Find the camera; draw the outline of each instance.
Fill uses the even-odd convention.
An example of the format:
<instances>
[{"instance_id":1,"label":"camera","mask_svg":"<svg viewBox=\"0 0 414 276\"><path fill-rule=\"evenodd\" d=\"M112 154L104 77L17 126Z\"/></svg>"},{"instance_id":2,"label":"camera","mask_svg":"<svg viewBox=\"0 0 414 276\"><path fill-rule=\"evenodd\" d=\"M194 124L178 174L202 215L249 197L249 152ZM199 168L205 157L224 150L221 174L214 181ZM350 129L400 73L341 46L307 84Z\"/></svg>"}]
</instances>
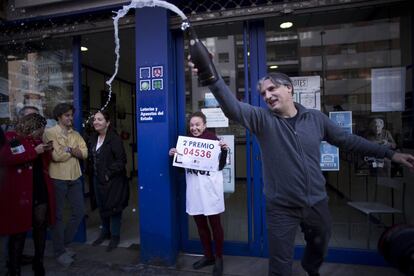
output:
<instances>
[{"instance_id":1,"label":"camera","mask_svg":"<svg viewBox=\"0 0 414 276\"><path fill-rule=\"evenodd\" d=\"M378 242L378 249L379 253L383 256L385 260L404 274L412 276L414 275L414 226L409 225L405 224L398 224L400 225L395 225L389 228L383 232Z\"/></svg>"}]
</instances>

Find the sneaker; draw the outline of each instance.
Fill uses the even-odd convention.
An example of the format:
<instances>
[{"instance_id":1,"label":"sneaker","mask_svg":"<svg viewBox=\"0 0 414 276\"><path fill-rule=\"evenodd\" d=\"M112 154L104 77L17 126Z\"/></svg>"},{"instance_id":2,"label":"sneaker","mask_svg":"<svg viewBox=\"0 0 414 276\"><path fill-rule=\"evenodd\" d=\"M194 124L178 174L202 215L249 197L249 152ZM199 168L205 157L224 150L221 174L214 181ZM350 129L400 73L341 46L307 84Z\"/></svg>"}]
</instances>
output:
<instances>
[{"instance_id":1,"label":"sneaker","mask_svg":"<svg viewBox=\"0 0 414 276\"><path fill-rule=\"evenodd\" d=\"M215 264L215 260L214 258L210 259L204 256L202 258L194 263L193 264L193 269L197 270L203 268L203 267Z\"/></svg>"},{"instance_id":2,"label":"sneaker","mask_svg":"<svg viewBox=\"0 0 414 276\"><path fill-rule=\"evenodd\" d=\"M112 236L109 244L106 250L108 252L109 252L116 248L118 245L120 241L120 237L118 236Z\"/></svg>"},{"instance_id":3,"label":"sneaker","mask_svg":"<svg viewBox=\"0 0 414 276\"><path fill-rule=\"evenodd\" d=\"M73 258L76 256L76 253L73 249L69 248L65 248L65 250L66 254Z\"/></svg>"},{"instance_id":4,"label":"sneaker","mask_svg":"<svg viewBox=\"0 0 414 276\"><path fill-rule=\"evenodd\" d=\"M66 268L70 266L74 261L75 260L71 257L65 252L56 258L56 260L57 262Z\"/></svg>"}]
</instances>

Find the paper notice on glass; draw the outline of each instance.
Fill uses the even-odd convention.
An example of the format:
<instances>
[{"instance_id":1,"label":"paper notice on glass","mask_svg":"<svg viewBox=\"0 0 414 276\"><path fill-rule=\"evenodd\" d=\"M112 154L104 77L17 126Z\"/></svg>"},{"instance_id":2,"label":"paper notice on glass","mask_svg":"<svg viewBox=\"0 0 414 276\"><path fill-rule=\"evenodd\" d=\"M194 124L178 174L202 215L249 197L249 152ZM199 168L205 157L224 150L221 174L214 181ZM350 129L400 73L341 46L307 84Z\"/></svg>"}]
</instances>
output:
<instances>
[{"instance_id":1,"label":"paper notice on glass","mask_svg":"<svg viewBox=\"0 0 414 276\"><path fill-rule=\"evenodd\" d=\"M304 76L302 77L292 77L291 79L293 83L294 93L294 101L301 104L307 108L321 110L320 99L320 76Z\"/></svg>"},{"instance_id":2,"label":"paper notice on glass","mask_svg":"<svg viewBox=\"0 0 414 276\"><path fill-rule=\"evenodd\" d=\"M0 102L0 118L8 118L10 117L9 106L9 102Z\"/></svg>"},{"instance_id":3,"label":"paper notice on glass","mask_svg":"<svg viewBox=\"0 0 414 276\"><path fill-rule=\"evenodd\" d=\"M352 111L337 111L333 112L329 112L329 116L332 121L333 121L339 126L344 129L349 133L352 134Z\"/></svg>"},{"instance_id":4,"label":"paper notice on glass","mask_svg":"<svg viewBox=\"0 0 414 276\"><path fill-rule=\"evenodd\" d=\"M219 163L219 157L221 150L218 140L212 140L196 138L184 136L179 136L176 147L177 152L174 156L173 162L173 166L191 169L206 171L218 171Z\"/></svg>"},{"instance_id":5,"label":"paper notice on glass","mask_svg":"<svg viewBox=\"0 0 414 276\"><path fill-rule=\"evenodd\" d=\"M234 158L235 148L235 142L234 135L221 135L217 137L223 141L227 144L229 148L227 154L227 158L225 167L223 169L223 189L224 193L234 193L235 189L235 162Z\"/></svg>"},{"instance_id":6,"label":"paper notice on glass","mask_svg":"<svg viewBox=\"0 0 414 276\"><path fill-rule=\"evenodd\" d=\"M372 112L380 112L401 111L405 111L405 85L406 69L403 67L394 67L396 68L391 68L371 69L372 86L371 97L372 108Z\"/></svg>"},{"instance_id":7,"label":"paper notice on glass","mask_svg":"<svg viewBox=\"0 0 414 276\"><path fill-rule=\"evenodd\" d=\"M339 148L332 145L331 145L325 141L322 141L320 145L320 151L321 155L320 162L320 166L322 171L339 171L340 162L339 161Z\"/></svg>"},{"instance_id":8,"label":"paper notice on glass","mask_svg":"<svg viewBox=\"0 0 414 276\"><path fill-rule=\"evenodd\" d=\"M207 124L206 124L208 128L228 127L229 125L229 121L227 117L226 117L221 109L222 108L205 108L201 109L202 113L206 116Z\"/></svg>"}]
</instances>

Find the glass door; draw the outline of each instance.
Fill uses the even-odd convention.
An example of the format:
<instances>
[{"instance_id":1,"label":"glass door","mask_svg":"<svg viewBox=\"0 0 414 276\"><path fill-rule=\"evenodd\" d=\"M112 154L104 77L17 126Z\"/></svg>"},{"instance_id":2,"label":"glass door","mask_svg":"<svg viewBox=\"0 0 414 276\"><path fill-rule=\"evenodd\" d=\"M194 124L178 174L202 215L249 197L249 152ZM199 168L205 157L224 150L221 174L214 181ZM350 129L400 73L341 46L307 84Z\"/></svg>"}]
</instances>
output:
<instances>
[{"instance_id":1,"label":"glass door","mask_svg":"<svg viewBox=\"0 0 414 276\"><path fill-rule=\"evenodd\" d=\"M0 121L1 127L5 130L13 129L15 121L24 113L25 109L29 108L36 111L47 119L47 123L46 128L54 126L57 123L53 115L53 109L58 104L64 102L74 105L77 111L81 104L77 84L79 77L75 64L79 64L79 55L80 47L75 39L71 37L64 37L64 38L36 41L29 38L25 41L16 42L12 45L0 45ZM85 230L84 223L80 224L75 240L81 242L85 241ZM81 118L80 112L75 112L74 125L79 130ZM70 216L70 212L69 208L65 203L64 216L64 220L68 220Z\"/></svg>"},{"instance_id":2,"label":"glass door","mask_svg":"<svg viewBox=\"0 0 414 276\"><path fill-rule=\"evenodd\" d=\"M210 130L227 140L230 146L230 154L227 165L223 171L224 175L225 205L226 210L221 216L225 239L225 244L224 248L225 254L248 255L260 255L261 231L257 231L261 226L260 210L261 206L260 202L255 203L253 175L251 158L253 155L252 140L245 128L236 122L226 119L214 97L207 87L200 86L197 77L192 75L188 67L185 67L185 117L186 123L190 114L196 111L202 111L207 117L207 125ZM235 23L196 28L199 37L214 56L213 60L222 77L239 101L250 102L248 79L249 56L247 27L240 23ZM185 214L185 201L183 197L182 204L183 246L184 251L201 252L201 245L193 218ZM185 181L183 177L181 188L181 195L185 195ZM188 52L188 41L185 41L184 46L187 58ZM259 228L255 227L254 221L258 221Z\"/></svg>"}]
</instances>

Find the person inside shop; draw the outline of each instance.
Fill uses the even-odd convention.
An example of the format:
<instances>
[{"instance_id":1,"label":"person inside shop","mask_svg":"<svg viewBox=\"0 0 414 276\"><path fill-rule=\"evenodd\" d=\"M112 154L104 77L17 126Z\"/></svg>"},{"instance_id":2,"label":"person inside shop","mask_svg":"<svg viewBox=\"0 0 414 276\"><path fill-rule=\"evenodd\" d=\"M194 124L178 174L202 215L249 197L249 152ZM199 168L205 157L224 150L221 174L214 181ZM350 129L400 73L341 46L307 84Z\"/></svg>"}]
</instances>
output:
<instances>
[{"instance_id":1,"label":"person inside shop","mask_svg":"<svg viewBox=\"0 0 414 276\"><path fill-rule=\"evenodd\" d=\"M222 170L226 163L228 146L225 142L220 140L221 153L218 167L220 171L201 172L191 169L185 169L186 177L186 212L194 218L204 252L204 256L193 264L193 269L200 269L206 266L213 265L213 275L223 275L223 251L224 233L219 215L225 211L223 185L223 177ZM219 140L215 134L207 129L206 122L206 117L203 113L198 111L192 114L189 119L188 128L189 132L188 136L204 139L213 140ZM176 148L171 148L168 155L173 156L178 153ZM213 253L211 238L211 231L213 235L215 246L215 257Z\"/></svg>"},{"instance_id":2,"label":"person inside shop","mask_svg":"<svg viewBox=\"0 0 414 276\"><path fill-rule=\"evenodd\" d=\"M292 81L287 75L279 72L267 74L258 81L258 91L268 108L257 107L237 100L233 93L217 72L211 59L202 57L196 50L188 63L203 85L208 85L226 116L230 119L240 123L256 135L260 147L263 172L264 192L266 200L266 212L269 246L269 275L292 275L292 263L297 227L301 227L305 237L306 244L301 263L308 275L318 275L326 253L331 235L332 222L328 204L328 198L325 185L325 180L320 167L320 142L324 140L344 150L357 152L381 158L385 157L395 162L400 163L414 170L414 156L393 151L388 147L371 142L359 136L351 134L338 126L320 111L306 108L300 104L294 102L294 89Z\"/></svg>"},{"instance_id":3,"label":"person inside shop","mask_svg":"<svg viewBox=\"0 0 414 276\"><path fill-rule=\"evenodd\" d=\"M111 127L111 123L109 113L105 111L98 111L93 118L93 125L95 132L91 136L88 143L89 157L92 179L92 185L101 220L101 228L99 237L93 243L94 247L101 244L109 238L110 241L107 247L106 251L111 251L117 247L120 241L121 222L123 209L128 206L129 194L129 187L125 168L126 162L126 155L122 140L118 134Z\"/></svg>"},{"instance_id":4,"label":"person inside shop","mask_svg":"<svg viewBox=\"0 0 414 276\"><path fill-rule=\"evenodd\" d=\"M69 246L73 239L84 216L84 207L83 184L81 178L82 174L80 164L80 160L86 159L88 154L87 146L81 135L73 129L73 117L75 109L71 104L65 103L60 103L54 107L53 114L58 123L53 127L46 129L43 136L44 143L52 141L53 145L52 158L49 168L49 173L55 187L56 203L56 223L51 229L51 235L53 243L54 252L57 262L65 267L69 266L74 262L74 258L76 254ZM63 219L64 205L67 198L71 211L70 218L65 226Z\"/></svg>"},{"instance_id":5,"label":"person inside shop","mask_svg":"<svg viewBox=\"0 0 414 276\"><path fill-rule=\"evenodd\" d=\"M6 142L1 151L1 166L5 168L3 184L0 188L0 235L9 235L8 248L8 275L20 275L23 250L27 231L32 230L35 252L32 264L34 275L45 275L45 270L43 264L47 226L55 223L55 195L53 185L48 173L48 168L51 158L52 143L43 143L41 139L46 125L46 119L34 112L19 119L14 131L5 132Z\"/></svg>"},{"instance_id":6,"label":"person inside shop","mask_svg":"<svg viewBox=\"0 0 414 276\"><path fill-rule=\"evenodd\" d=\"M367 139L374 142L388 147L392 149L396 149L397 145L390 132L384 128L384 123L383 119L377 118L375 118L370 122L369 127L369 132L367 136Z\"/></svg>"},{"instance_id":7,"label":"person inside shop","mask_svg":"<svg viewBox=\"0 0 414 276\"><path fill-rule=\"evenodd\" d=\"M397 149L397 144L393 138L391 132L384 128L384 123L383 119L379 118L374 118L369 124L367 139L373 142L387 147L393 150ZM392 168L399 172L401 171L401 167L394 165L393 167L390 160L378 159L374 157L363 157L370 165L370 171L373 176L382 177L387 177L391 176L391 172Z\"/></svg>"}]
</instances>

